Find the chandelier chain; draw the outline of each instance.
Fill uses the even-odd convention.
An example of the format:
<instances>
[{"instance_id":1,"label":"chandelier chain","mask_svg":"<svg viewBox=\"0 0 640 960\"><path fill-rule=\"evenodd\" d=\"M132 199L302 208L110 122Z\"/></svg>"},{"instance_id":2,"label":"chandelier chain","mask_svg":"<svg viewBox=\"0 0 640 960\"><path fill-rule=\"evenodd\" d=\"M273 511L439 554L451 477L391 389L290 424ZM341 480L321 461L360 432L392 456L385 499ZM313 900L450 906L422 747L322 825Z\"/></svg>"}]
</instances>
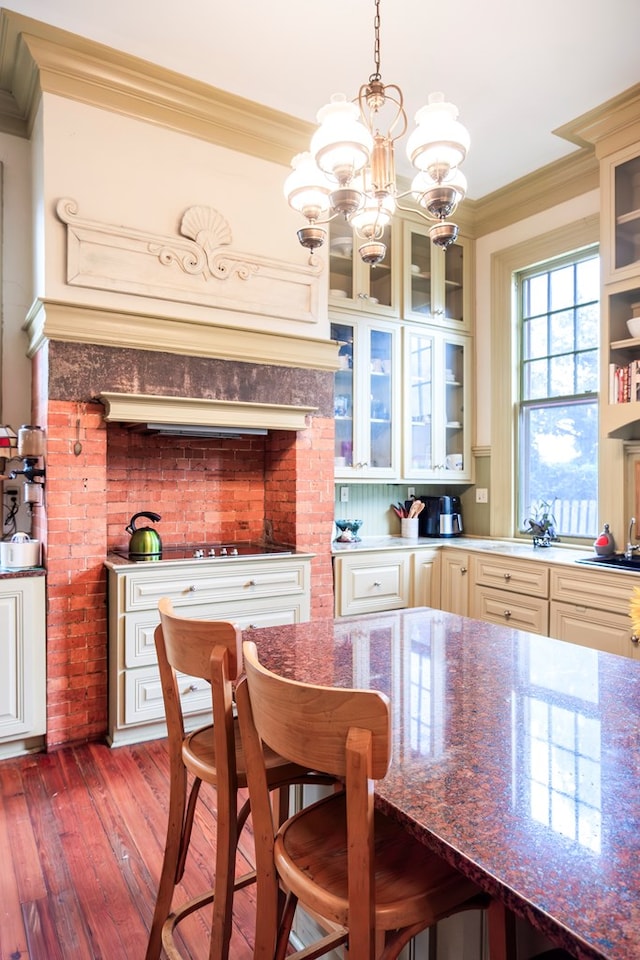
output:
<instances>
[{"instance_id":1,"label":"chandelier chain","mask_svg":"<svg viewBox=\"0 0 640 960\"><path fill-rule=\"evenodd\" d=\"M381 79L380 66L380 0L375 0L374 35L374 54L375 72L370 76L370 81Z\"/></svg>"}]
</instances>

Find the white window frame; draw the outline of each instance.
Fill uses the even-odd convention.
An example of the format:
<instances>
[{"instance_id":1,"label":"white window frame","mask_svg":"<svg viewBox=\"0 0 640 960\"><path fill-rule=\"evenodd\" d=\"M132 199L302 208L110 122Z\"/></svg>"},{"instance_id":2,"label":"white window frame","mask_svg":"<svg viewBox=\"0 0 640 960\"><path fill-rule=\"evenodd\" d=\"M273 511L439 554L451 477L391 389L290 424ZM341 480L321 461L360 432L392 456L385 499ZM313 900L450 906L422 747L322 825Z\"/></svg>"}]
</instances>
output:
<instances>
[{"instance_id":1,"label":"white window frame","mask_svg":"<svg viewBox=\"0 0 640 960\"><path fill-rule=\"evenodd\" d=\"M534 266L589 247L599 242L599 215L592 215L493 254L491 260L491 376L491 389L490 536L512 538L525 537L519 532L516 520L518 480L517 450L516 446L517 426L519 359L517 332L516 273Z\"/></svg>"}]
</instances>

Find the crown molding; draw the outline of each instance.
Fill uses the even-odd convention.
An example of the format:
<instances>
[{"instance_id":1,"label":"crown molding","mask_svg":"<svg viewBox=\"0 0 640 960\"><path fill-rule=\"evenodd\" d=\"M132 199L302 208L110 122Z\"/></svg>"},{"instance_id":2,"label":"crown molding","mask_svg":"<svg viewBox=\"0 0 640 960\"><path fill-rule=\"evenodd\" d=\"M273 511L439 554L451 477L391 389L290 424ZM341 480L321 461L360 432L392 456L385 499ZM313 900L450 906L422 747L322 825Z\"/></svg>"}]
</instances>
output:
<instances>
[{"instance_id":1,"label":"crown molding","mask_svg":"<svg viewBox=\"0 0 640 960\"><path fill-rule=\"evenodd\" d=\"M588 192L599 188L599 164L592 147L584 147L478 200L465 200L466 210L472 224L472 235L476 238L503 228Z\"/></svg>"},{"instance_id":2,"label":"crown molding","mask_svg":"<svg viewBox=\"0 0 640 960\"><path fill-rule=\"evenodd\" d=\"M632 87L572 121L556 129L554 133L580 146L595 146L597 156L600 158L637 142L640 138L640 82Z\"/></svg>"},{"instance_id":3,"label":"crown molding","mask_svg":"<svg viewBox=\"0 0 640 960\"><path fill-rule=\"evenodd\" d=\"M223 146L288 166L292 155L304 148L312 133L312 125L291 116L79 36L7 10L0 12L0 131L29 138L42 92L51 93L169 128Z\"/></svg>"},{"instance_id":4,"label":"crown molding","mask_svg":"<svg viewBox=\"0 0 640 960\"><path fill-rule=\"evenodd\" d=\"M28 356L32 357L47 340L149 350L152 344L154 351L178 355L195 356L285 367L313 369L334 372L338 367L337 345L334 340L322 340L213 324L135 312L107 309L91 305L39 299L33 303L23 326L29 339Z\"/></svg>"}]
</instances>

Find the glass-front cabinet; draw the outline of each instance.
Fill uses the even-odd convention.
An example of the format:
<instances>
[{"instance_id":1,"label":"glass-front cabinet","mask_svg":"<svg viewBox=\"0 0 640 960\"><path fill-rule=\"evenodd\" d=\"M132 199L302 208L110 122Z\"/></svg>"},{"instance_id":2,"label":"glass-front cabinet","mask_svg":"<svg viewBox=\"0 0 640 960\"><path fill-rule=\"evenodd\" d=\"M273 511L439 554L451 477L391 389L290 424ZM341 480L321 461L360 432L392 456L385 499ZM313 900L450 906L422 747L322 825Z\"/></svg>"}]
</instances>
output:
<instances>
[{"instance_id":1,"label":"glass-front cabinet","mask_svg":"<svg viewBox=\"0 0 640 960\"><path fill-rule=\"evenodd\" d=\"M614 202L614 214L611 219L612 235L611 251L612 259L610 266L612 274L628 273L628 267L633 276L637 276L640 265L640 156L636 145L632 150L623 152L611 165L611 173Z\"/></svg>"},{"instance_id":2,"label":"glass-front cabinet","mask_svg":"<svg viewBox=\"0 0 640 960\"><path fill-rule=\"evenodd\" d=\"M440 325L457 330L467 330L470 325L470 284L466 282L471 258L467 241L461 238L445 249L434 246L428 234L428 227L405 221L404 228L404 316L408 319Z\"/></svg>"},{"instance_id":3,"label":"glass-front cabinet","mask_svg":"<svg viewBox=\"0 0 640 960\"><path fill-rule=\"evenodd\" d=\"M397 402L397 391L399 355L399 328L392 324L366 322L362 319L351 321L345 318L331 322L331 336L339 345L339 368L335 376L334 410L335 418L335 475L339 478L397 478L399 474L399 457L401 424Z\"/></svg>"},{"instance_id":4,"label":"glass-front cabinet","mask_svg":"<svg viewBox=\"0 0 640 960\"><path fill-rule=\"evenodd\" d=\"M397 225L391 224L385 227L383 241L386 246L386 255L381 262L373 266L363 263L358 253L358 246L362 243L345 219L337 218L329 224L328 270L329 274L329 302L339 309L356 310L374 315L399 316L399 257L400 251L396 237Z\"/></svg>"},{"instance_id":5,"label":"glass-front cabinet","mask_svg":"<svg viewBox=\"0 0 640 960\"><path fill-rule=\"evenodd\" d=\"M467 337L447 334L412 326L404 328L404 395L405 423L403 477L407 479L442 481L469 481L471 477L471 455L469 431L464 417L469 407L470 342Z\"/></svg>"}]
</instances>

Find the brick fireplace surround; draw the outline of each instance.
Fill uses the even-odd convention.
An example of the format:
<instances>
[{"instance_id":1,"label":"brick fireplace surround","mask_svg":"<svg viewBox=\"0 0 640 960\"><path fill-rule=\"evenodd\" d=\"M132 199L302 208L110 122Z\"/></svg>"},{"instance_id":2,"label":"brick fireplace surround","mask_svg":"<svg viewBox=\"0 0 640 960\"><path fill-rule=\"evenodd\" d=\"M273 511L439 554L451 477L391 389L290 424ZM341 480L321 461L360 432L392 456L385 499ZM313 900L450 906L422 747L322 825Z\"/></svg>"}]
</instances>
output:
<instances>
[{"instance_id":1,"label":"brick fireplace surround","mask_svg":"<svg viewBox=\"0 0 640 960\"><path fill-rule=\"evenodd\" d=\"M150 509L162 515L158 527L165 545L184 542L253 539L262 537L266 521L275 540L315 554L312 564L312 618L332 615L333 599L330 547L334 498L333 461L333 377L331 372L199 358L159 352L48 341L33 356L33 420L47 429L45 506L34 510L34 535L42 541L47 574L47 748L105 737L107 726L107 584L104 560L108 552L129 542L125 527L134 513ZM237 440L163 437L134 432L119 424L104 422L102 404L96 400L102 390L318 407L304 431L269 431L268 436ZM83 447L79 455L73 454L77 435Z\"/></svg>"}]
</instances>

